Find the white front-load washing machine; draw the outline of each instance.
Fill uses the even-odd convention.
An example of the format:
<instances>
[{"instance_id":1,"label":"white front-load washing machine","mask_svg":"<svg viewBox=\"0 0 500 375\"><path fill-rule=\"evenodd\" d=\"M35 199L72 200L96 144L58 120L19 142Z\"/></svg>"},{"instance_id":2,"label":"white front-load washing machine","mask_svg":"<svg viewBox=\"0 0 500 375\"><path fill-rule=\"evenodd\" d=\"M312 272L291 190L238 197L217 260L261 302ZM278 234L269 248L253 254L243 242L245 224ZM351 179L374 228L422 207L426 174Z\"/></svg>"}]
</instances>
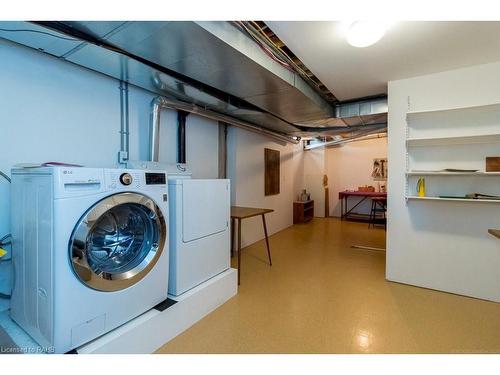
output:
<instances>
[{"instance_id":1,"label":"white front-load washing machine","mask_svg":"<svg viewBox=\"0 0 500 375\"><path fill-rule=\"evenodd\" d=\"M12 238L15 279L11 303L11 317L42 346L59 353L67 352L102 335L150 309L167 298L169 270L167 179L166 173L161 171L67 167L42 167L12 170Z\"/></svg>"}]
</instances>

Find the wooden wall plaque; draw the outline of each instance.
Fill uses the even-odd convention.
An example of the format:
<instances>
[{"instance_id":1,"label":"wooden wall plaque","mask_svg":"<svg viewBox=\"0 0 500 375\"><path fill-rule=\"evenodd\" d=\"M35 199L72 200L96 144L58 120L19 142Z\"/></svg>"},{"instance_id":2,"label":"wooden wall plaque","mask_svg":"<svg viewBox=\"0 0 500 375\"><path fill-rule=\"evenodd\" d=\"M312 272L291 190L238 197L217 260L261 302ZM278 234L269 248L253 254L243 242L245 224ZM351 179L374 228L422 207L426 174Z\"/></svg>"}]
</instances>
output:
<instances>
[{"instance_id":1,"label":"wooden wall plaque","mask_svg":"<svg viewBox=\"0 0 500 375\"><path fill-rule=\"evenodd\" d=\"M264 148L265 153L264 157L265 161L265 195L275 195L280 193L280 151Z\"/></svg>"},{"instance_id":2,"label":"wooden wall plaque","mask_svg":"<svg viewBox=\"0 0 500 375\"><path fill-rule=\"evenodd\" d=\"M486 166L485 171L488 172L500 172L500 157L486 157Z\"/></svg>"}]
</instances>

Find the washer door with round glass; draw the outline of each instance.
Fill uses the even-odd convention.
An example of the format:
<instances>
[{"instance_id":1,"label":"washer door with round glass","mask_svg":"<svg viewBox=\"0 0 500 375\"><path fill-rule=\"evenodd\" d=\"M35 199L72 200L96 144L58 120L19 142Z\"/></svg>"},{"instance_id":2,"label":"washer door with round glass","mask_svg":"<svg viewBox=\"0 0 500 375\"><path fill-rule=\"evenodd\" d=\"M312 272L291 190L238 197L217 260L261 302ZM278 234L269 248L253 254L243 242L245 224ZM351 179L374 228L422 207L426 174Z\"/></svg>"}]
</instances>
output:
<instances>
[{"instance_id":1,"label":"washer door with round glass","mask_svg":"<svg viewBox=\"0 0 500 375\"><path fill-rule=\"evenodd\" d=\"M70 258L74 273L88 287L102 291L117 291L133 285L143 278L155 265L161 255L166 239L166 225L165 220L160 209L153 200L143 195L135 193L120 193L106 198L97 203L84 214L77 224L72 234L69 244Z\"/></svg>"}]
</instances>

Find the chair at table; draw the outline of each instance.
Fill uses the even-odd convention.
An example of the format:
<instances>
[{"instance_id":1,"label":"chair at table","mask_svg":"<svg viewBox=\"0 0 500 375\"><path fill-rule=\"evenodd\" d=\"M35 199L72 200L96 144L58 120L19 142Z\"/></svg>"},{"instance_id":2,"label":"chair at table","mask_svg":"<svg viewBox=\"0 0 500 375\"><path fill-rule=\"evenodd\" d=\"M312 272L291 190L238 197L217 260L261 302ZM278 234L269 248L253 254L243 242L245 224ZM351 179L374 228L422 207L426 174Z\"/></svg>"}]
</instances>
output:
<instances>
[{"instance_id":1,"label":"chair at table","mask_svg":"<svg viewBox=\"0 0 500 375\"><path fill-rule=\"evenodd\" d=\"M370 212L368 228L373 227L377 224L383 223L384 227L384 230L386 230L387 221L386 217L387 205L387 197L372 197L371 200L371 210Z\"/></svg>"}]
</instances>

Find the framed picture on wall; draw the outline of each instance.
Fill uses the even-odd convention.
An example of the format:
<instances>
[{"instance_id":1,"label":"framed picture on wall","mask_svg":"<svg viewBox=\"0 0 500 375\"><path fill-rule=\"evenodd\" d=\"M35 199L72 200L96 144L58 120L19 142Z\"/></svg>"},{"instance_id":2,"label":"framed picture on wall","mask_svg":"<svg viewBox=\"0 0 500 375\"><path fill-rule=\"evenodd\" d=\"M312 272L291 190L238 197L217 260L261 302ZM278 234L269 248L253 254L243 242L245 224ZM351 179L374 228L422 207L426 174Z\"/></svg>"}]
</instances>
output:
<instances>
[{"instance_id":1,"label":"framed picture on wall","mask_svg":"<svg viewBox=\"0 0 500 375\"><path fill-rule=\"evenodd\" d=\"M265 154L264 153L265 164L265 195L275 195L280 193L280 151L264 148Z\"/></svg>"},{"instance_id":2,"label":"framed picture on wall","mask_svg":"<svg viewBox=\"0 0 500 375\"><path fill-rule=\"evenodd\" d=\"M373 161L373 166L372 173L371 175L374 180L377 181L387 180L387 158L375 158Z\"/></svg>"}]
</instances>

